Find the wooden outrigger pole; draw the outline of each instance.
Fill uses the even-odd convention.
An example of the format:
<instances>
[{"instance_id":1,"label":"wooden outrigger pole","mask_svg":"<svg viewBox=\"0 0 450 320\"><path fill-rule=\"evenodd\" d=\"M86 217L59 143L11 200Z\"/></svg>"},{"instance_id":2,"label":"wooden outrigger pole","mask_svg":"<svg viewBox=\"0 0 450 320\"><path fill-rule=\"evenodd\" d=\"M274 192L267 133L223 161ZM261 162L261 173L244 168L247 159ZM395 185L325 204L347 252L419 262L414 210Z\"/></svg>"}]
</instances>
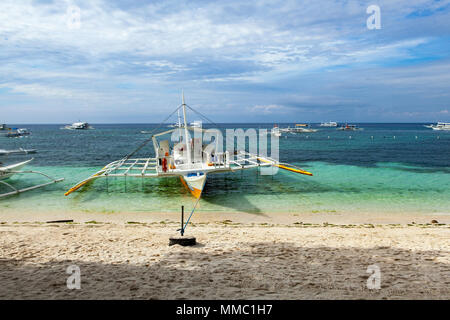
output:
<instances>
[{"instance_id":1,"label":"wooden outrigger pole","mask_svg":"<svg viewBox=\"0 0 450 320\"><path fill-rule=\"evenodd\" d=\"M42 172L30 170L20 171L21 168L26 165L34 159L32 159L4 167L0 167L0 183L12 190L12 191L0 194L0 198L1 198L21 193L44 187L48 185L56 183L64 180L64 178L55 179ZM5 181L3 181L16 174L37 174L45 177L52 180L48 182L20 189L17 188Z\"/></svg>"}]
</instances>

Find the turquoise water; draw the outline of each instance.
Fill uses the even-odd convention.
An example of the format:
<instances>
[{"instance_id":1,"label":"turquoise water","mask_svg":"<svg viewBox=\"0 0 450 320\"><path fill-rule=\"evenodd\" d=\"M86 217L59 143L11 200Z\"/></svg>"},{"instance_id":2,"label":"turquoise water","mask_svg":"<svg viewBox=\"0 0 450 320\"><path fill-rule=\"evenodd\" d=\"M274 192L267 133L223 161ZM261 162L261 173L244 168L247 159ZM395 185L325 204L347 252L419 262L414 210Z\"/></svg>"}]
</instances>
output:
<instances>
[{"instance_id":1,"label":"turquoise water","mask_svg":"<svg viewBox=\"0 0 450 320\"><path fill-rule=\"evenodd\" d=\"M209 175L200 204L199 211L230 211L263 214L267 212L338 212L439 213L450 213L450 133L434 131L424 128L422 124L359 124L365 131L355 132L341 132L334 129L322 129L317 133L289 135L280 139L280 160L296 164L313 173L313 177L299 175L281 170L274 176L265 176L258 174L258 170L248 170L244 172ZM21 125L31 129L33 133L29 138L11 139L0 137L0 148L8 149L22 147L38 149L33 165L27 168L44 172L55 177L64 177L66 181L40 189L0 200L0 211L22 211L95 212L115 213L126 212L162 212L179 211L180 205L192 207L194 200L177 178L152 179L112 178L99 180L66 198L63 193L77 182L87 177L108 163L122 157L147 138L138 132L151 129L153 125L95 125L96 130L79 132L63 130L51 125L32 126ZM26 186L36 182L45 182L41 177L27 178L16 176L8 181L18 187ZM224 128L270 128L271 126L260 124L248 125L220 125ZM14 156L0 161L9 163L26 160L31 156ZM152 155L151 144L139 152L141 156ZM7 190L1 185L0 192Z\"/></svg>"}]
</instances>

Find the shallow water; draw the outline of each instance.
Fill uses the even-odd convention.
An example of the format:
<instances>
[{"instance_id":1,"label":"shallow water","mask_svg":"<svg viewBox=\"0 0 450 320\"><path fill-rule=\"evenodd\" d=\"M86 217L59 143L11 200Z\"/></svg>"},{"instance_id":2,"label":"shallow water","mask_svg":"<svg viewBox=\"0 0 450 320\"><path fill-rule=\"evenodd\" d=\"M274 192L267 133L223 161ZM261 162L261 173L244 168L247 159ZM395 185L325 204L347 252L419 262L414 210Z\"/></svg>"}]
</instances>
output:
<instances>
[{"instance_id":1,"label":"shallow water","mask_svg":"<svg viewBox=\"0 0 450 320\"><path fill-rule=\"evenodd\" d=\"M394 214L409 213L435 213L450 214L450 132L437 132L426 128L421 124L359 124L365 130L356 132L344 132L331 128L322 128L316 133L289 135L280 139L280 160L295 164L314 173L313 177L298 175L282 170L273 176L261 176L256 169L243 172L209 175L199 209L203 211L233 211L260 214L271 211L284 212L386 212ZM140 130L151 130L156 125L129 124L125 125L94 125L95 130L83 131L60 130L61 125L15 125L28 128L33 132L29 138L10 138L0 137L0 149L11 149L21 147L39 149L36 155L1 157L0 162L11 163L34 157L33 165L26 168L44 172L55 177L65 177L64 182L33 191L0 200L0 210L27 211L74 211L116 213L125 212L157 212L178 211L181 205L191 208L194 201L177 178L152 179L112 178L99 180L66 198L63 193L77 182L87 177L111 161L119 159L131 151L146 139L149 135L140 134ZM20 187L45 181L39 177L14 176L9 182ZM226 124L219 128L271 128L266 124ZM150 143L139 152L139 156L154 155ZM0 192L6 191L5 186L0 186Z\"/></svg>"}]
</instances>

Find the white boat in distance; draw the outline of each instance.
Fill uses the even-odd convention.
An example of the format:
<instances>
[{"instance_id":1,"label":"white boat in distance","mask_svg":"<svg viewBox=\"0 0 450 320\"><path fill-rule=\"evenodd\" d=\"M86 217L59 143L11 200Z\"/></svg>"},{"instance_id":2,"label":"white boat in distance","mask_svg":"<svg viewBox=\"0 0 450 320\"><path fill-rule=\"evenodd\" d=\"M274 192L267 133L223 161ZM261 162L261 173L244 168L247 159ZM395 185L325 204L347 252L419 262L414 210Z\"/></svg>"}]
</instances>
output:
<instances>
[{"instance_id":1,"label":"white boat in distance","mask_svg":"<svg viewBox=\"0 0 450 320\"><path fill-rule=\"evenodd\" d=\"M4 135L7 137L22 137L31 135L31 132L26 128L19 128L14 130L10 130Z\"/></svg>"},{"instance_id":2,"label":"white boat in distance","mask_svg":"<svg viewBox=\"0 0 450 320\"><path fill-rule=\"evenodd\" d=\"M166 177L179 177L184 186L190 191L193 196L199 199L203 191L208 174L231 172L260 167L276 167L297 173L311 176L312 174L293 165L283 163L271 158L236 150L232 156L228 152L218 152L216 146L203 146L200 139L191 138L190 132L201 134L208 131L201 128L187 126L186 109L195 110L184 103L184 95L182 95L182 104L177 109L183 111L183 128L177 128L154 134L133 152L124 158L110 163L94 174L69 189L65 194L66 196L77 190L92 181L100 178L117 177L153 178ZM149 142L152 142L155 154L155 158L130 158ZM179 136L179 142L170 147L169 139L158 141L157 138L177 132Z\"/></svg>"},{"instance_id":3,"label":"white boat in distance","mask_svg":"<svg viewBox=\"0 0 450 320\"><path fill-rule=\"evenodd\" d=\"M441 131L450 131L450 123L439 122L435 125L427 125L424 127L430 128L434 130Z\"/></svg>"},{"instance_id":4,"label":"white boat in distance","mask_svg":"<svg viewBox=\"0 0 450 320\"><path fill-rule=\"evenodd\" d=\"M95 129L86 122L77 122L70 125L67 125L61 129L76 130L84 130Z\"/></svg>"},{"instance_id":5,"label":"white boat in distance","mask_svg":"<svg viewBox=\"0 0 450 320\"><path fill-rule=\"evenodd\" d=\"M278 137L281 137L282 134L279 127L277 126L279 125L274 125L274 126L271 131L271 135Z\"/></svg>"},{"instance_id":6,"label":"white boat in distance","mask_svg":"<svg viewBox=\"0 0 450 320\"><path fill-rule=\"evenodd\" d=\"M345 125L337 128L337 130L348 131L356 131L363 130L363 129L358 127L355 125L350 125L346 123Z\"/></svg>"},{"instance_id":7,"label":"white boat in distance","mask_svg":"<svg viewBox=\"0 0 450 320\"><path fill-rule=\"evenodd\" d=\"M194 121L190 123L190 126L194 128L202 128L202 121Z\"/></svg>"},{"instance_id":8,"label":"white boat in distance","mask_svg":"<svg viewBox=\"0 0 450 320\"><path fill-rule=\"evenodd\" d=\"M285 128L280 129L281 132L292 133L294 134L299 133L311 133L316 132L319 130L311 128L308 124L295 124L295 127L291 127Z\"/></svg>"},{"instance_id":9,"label":"white boat in distance","mask_svg":"<svg viewBox=\"0 0 450 320\"><path fill-rule=\"evenodd\" d=\"M318 126L323 127L336 127L338 126L337 122L334 122L331 121L327 122L323 122Z\"/></svg>"},{"instance_id":10,"label":"white boat in distance","mask_svg":"<svg viewBox=\"0 0 450 320\"><path fill-rule=\"evenodd\" d=\"M35 153L38 151L35 149L26 149L20 148L18 149L10 150L0 149L0 156L6 155L10 155L27 154Z\"/></svg>"}]
</instances>

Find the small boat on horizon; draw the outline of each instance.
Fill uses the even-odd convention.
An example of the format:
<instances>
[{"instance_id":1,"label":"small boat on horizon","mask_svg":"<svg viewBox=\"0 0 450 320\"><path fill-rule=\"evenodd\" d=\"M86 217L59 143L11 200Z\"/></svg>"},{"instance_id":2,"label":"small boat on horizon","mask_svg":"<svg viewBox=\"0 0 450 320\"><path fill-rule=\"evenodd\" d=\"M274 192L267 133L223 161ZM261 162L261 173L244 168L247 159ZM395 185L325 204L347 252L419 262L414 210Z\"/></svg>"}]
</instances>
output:
<instances>
[{"instance_id":1,"label":"small boat on horizon","mask_svg":"<svg viewBox=\"0 0 450 320\"><path fill-rule=\"evenodd\" d=\"M5 135L7 137L22 137L31 135L31 132L26 128L12 128L14 129L10 129Z\"/></svg>"},{"instance_id":2,"label":"small boat on horizon","mask_svg":"<svg viewBox=\"0 0 450 320\"><path fill-rule=\"evenodd\" d=\"M189 124L191 127L196 128L202 128L202 121L197 121L199 120L195 121L194 121Z\"/></svg>"},{"instance_id":3,"label":"small boat on horizon","mask_svg":"<svg viewBox=\"0 0 450 320\"><path fill-rule=\"evenodd\" d=\"M430 128L434 130L441 131L450 131L450 123L441 122L437 122L437 124L436 125L432 124L428 125L425 125L425 127Z\"/></svg>"},{"instance_id":4,"label":"small boat on horizon","mask_svg":"<svg viewBox=\"0 0 450 320\"><path fill-rule=\"evenodd\" d=\"M274 125L274 126L271 131L271 135L275 136L276 137L281 137L282 134L279 127L277 126L279 125Z\"/></svg>"},{"instance_id":5,"label":"small boat on horizon","mask_svg":"<svg viewBox=\"0 0 450 320\"><path fill-rule=\"evenodd\" d=\"M356 131L363 130L363 129L358 127L355 125L350 125L346 123L345 125L337 128L337 130L348 131Z\"/></svg>"},{"instance_id":6,"label":"small boat on horizon","mask_svg":"<svg viewBox=\"0 0 450 320\"><path fill-rule=\"evenodd\" d=\"M295 126L293 127L288 126L288 128L279 129L283 132L295 134L298 133L311 133L316 132L319 130L311 128L309 124L295 124Z\"/></svg>"},{"instance_id":7,"label":"small boat on horizon","mask_svg":"<svg viewBox=\"0 0 450 320\"><path fill-rule=\"evenodd\" d=\"M328 122L324 122L320 123L320 125L318 126L323 127L336 127L339 125L337 124L339 123L330 121Z\"/></svg>"},{"instance_id":8,"label":"small boat on horizon","mask_svg":"<svg viewBox=\"0 0 450 320\"><path fill-rule=\"evenodd\" d=\"M0 156L10 155L27 154L33 154L37 152L37 150L35 149L26 149L20 148L18 149L10 150L0 149Z\"/></svg>"},{"instance_id":9,"label":"small boat on horizon","mask_svg":"<svg viewBox=\"0 0 450 320\"><path fill-rule=\"evenodd\" d=\"M67 125L64 127L60 129L75 130L87 130L94 129L89 123L85 122L77 122L70 125Z\"/></svg>"}]
</instances>

